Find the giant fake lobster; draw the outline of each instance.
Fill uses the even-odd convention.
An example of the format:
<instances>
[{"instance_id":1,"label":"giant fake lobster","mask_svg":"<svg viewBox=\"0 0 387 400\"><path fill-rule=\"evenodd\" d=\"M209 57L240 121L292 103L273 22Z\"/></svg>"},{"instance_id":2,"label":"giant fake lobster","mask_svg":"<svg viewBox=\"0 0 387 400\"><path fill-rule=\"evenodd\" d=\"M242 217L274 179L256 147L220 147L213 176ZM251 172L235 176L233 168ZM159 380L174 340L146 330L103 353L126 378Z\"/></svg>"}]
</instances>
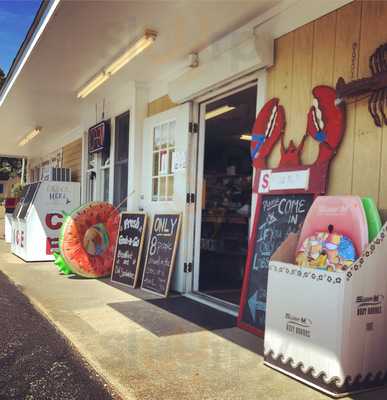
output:
<instances>
[{"instance_id":1,"label":"giant fake lobster","mask_svg":"<svg viewBox=\"0 0 387 400\"><path fill-rule=\"evenodd\" d=\"M335 89L328 86L317 86L312 90L313 98L313 104L308 113L306 131L298 147L291 139L287 148L285 147L284 140L285 124L286 126L284 106L280 105L278 98L273 98L266 103L259 113L255 122L252 133L251 148L251 154L253 165L256 169L262 169L267 167L267 159L277 142L281 140L281 156L278 168L290 168L302 166L301 155L305 141L309 136L319 144L319 150L317 158L312 165L323 164L327 164L334 156L343 136L345 128L345 112L344 103L338 103Z\"/></svg>"}]
</instances>

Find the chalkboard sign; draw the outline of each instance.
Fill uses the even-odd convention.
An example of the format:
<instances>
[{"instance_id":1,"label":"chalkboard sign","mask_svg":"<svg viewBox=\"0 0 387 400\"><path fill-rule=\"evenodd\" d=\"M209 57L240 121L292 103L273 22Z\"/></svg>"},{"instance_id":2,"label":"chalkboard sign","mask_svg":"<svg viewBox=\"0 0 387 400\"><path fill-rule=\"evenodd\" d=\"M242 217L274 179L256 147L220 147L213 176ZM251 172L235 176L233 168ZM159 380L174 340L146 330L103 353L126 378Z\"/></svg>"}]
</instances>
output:
<instances>
[{"instance_id":1,"label":"chalkboard sign","mask_svg":"<svg viewBox=\"0 0 387 400\"><path fill-rule=\"evenodd\" d=\"M111 278L112 281L130 286L135 288L137 283L141 261L141 257L146 228L147 217L145 213L130 213L122 212L120 218L119 231L117 239L115 254Z\"/></svg>"},{"instance_id":2,"label":"chalkboard sign","mask_svg":"<svg viewBox=\"0 0 387 400\"><path fill-rule=\"evenodd\" d=\"M167 296L169 290L170 282L174 266L175 258L179 236L181 221L181 214L155 214L152 229L149 240L147 255L144 270L142 284L142 289L153 292L160 295Z\"/></svg>"},{"instance_id":3,"label":"chalkboard sign","mask_svg":"<svg viewBox=\"0 0 387 400\"><path fill-rule=\"evenodd\" d=\"M249 252L246 265L245 274L244 285L242 293L241 306L238 323L244 327L253 327L252 331L257 332L264 331L265 323L266 297L269 261L272 255L291 232L297 232L302 225L309 209L312 204L314 196L313 194L281 194L279 195L263 195L258 209L259 215L256 219L249 245Z\"/></svg>"}]
</instances>

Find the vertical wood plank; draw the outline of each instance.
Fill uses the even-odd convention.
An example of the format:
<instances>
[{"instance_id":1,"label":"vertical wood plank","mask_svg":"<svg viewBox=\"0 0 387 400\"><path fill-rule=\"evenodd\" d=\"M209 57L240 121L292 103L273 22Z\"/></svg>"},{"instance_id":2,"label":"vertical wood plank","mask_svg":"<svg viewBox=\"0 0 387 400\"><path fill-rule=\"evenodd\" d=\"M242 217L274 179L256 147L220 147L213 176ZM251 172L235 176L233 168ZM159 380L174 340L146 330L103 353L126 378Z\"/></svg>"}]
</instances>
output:
<instances>
[{"instance_id":1,"label":"vertical wood plank","mask_svg":"<svg viewBox=\"0 0 387 400\"><path fill-rule=\"evenodd\" d=\"M337 79L341 76L347 81L358 77L358 56L355 61L354 77L352 77L352 46L355 42L359 48L360 38L361 12L362 5L361 2L354 2L337 11L336 35L334 57L334 66L333 85L335 86ZM347 118L346 119L346 128L343 140L334 159L332 161L330 168L330 175L328 189L328 194L335 195L352 193L352 182L354 162L355 118L355 105L351 104L346 107Z\"/></svg>"},{"instance_id":2,"label":"vertical wood plank","mask_svg":"<svg viewBox=\"0 0 387 400\"><path fill-rule=\"evenodd\" d=\"M313 41L314 24L310 23L298 29L294 33L293 73L293 77L291 101L291 107L286 107L288 124L287 125L285 141L286 145L292 138L297 146L306 132L307 117L307 112L310 106L312 97L311 91L312 77ZM310 151L311 141L307 141L304 147L304 151L302 157L303 163L307 164L311 162Z\"/></svg>"},{"instance_id":3,"label":"vertical wood plank","mask_svg":"<svg viewBox=\"0 0 387 400\"><path fill-rule=\"evenodd\" d=\"M334 12L322 17L314 22L313 58L312 69L312 78L311 89L318 85L327 85L332 86L333 80L334 63L336 28L336 12ZM307 138L308 146L307 148L308 152L307 156L310 162L314 162L317 157L319 149L319 144L311 138ZM308 112L311 105L310 103L308 109L304 112Z\"/></svg>"},{"instance_id":4,"label":"vertical wood plank","mask_svg":"<svg viewBox=\"0 0 387 400\"><path fill-rule=\"evenodd\" d=\"M285 113L290 111L292 96L293 66L294 42L294 32L290 33L281 37L276 40L275 65L272 72L269 76L273 81L269 86L273 91L271 97L278 97L285 109ZM280 159L280 146L278 142L273 150L269 159L269 167L277 167ZM288 119L289 115L286 115L286 119Z\"/></svg>"},{"instance_id":5,"label":"vertical wood plank","mask_svg":"<svg viewBox=\"0 0 387 400\"><path fill-rule=\"evenodd\" d=\"M361 196L370 196L379 201L380 181L381 156L382 138L382 129L376 127L371 116L368 114L368 103L366 99L356 104L356 120L354 162L353 187L353 194ZM387 40L386 24L387 8L387 2L381 1L363 1L362 6L361 39L359 54L359 77L370 76L368 61L370 56L379 45Z\"/></svg>"}]
</instances>

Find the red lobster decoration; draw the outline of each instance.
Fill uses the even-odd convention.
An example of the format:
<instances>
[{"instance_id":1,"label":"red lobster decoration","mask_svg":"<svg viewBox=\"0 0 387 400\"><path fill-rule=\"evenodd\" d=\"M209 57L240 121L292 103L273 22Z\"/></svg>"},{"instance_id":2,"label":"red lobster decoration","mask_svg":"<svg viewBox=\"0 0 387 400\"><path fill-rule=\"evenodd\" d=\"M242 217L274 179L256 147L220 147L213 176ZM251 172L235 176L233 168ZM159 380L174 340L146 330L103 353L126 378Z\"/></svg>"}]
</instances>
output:
<instances>
[{"instance_id":1,"label":"red lobster decoration","mask_svg":"<svg viewBox=\"0 0 387 400\"><path fill-rule=\"evenodd\" d=\"M343 136L345 128L345 112L343 103L337 104L336 90L328 86L317 86L312 90L313 96L313 104L308 113L306 131L298 147L291 139L288 147L285 147L284 141L285 121L285 112L283 106L279 104L279 98L274 98L267 102L259 113L255 122L252 133L251 150L251 155L254 167L258 169L266 168L267 162L267 158L278 141L281 140L281 157L278 168L292 168L301 166L301 155L305 141L309 136L319 144L319 152L316 160L312 165L324 164L328 165L330 161L334 156Z\"/></svg>"}]
</instances>

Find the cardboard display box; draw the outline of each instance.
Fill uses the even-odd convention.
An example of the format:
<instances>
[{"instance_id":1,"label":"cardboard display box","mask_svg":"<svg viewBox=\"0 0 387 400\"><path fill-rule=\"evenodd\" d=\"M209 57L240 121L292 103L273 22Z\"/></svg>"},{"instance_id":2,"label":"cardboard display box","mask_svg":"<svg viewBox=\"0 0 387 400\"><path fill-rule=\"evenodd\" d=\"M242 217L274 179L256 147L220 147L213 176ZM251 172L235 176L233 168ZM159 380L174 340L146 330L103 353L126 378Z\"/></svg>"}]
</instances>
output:
<instances>
[{"instance_id":1,"label":"cardboard display box","mask_svg":"<svg viewBox=\"0 0 387 400\"><path fill-rule=\"evenodd\" d=\"M386 314L387 278L387 222L375 240L371 243L354 264L345 272L330 272L309 268L302 268L293 264L299 235L290 234L272 257L269 264L264 361L267 365L306 383L334 397L342 397L348 394L377 387L387 383L387 318Z\"/></svg>"}]
</instances>

